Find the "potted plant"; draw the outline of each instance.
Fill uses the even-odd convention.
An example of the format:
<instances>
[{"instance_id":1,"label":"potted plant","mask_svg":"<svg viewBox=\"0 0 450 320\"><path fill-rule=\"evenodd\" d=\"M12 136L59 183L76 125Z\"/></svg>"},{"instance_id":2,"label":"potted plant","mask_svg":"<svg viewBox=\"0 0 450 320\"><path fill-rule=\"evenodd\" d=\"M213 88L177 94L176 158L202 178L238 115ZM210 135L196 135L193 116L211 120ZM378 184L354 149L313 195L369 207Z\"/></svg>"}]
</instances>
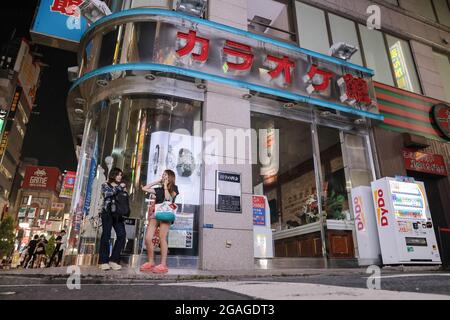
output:
<instances>
[{"instance_id":1,"label":"potted plant","mask_svg":"<svg viewBox=\"0 0 450 320\"><path fill-rule=\"evenodd\" d=\"M344 220L346 217L344 213L343 212L343 206L345 199L344 195L336 194L333 190L328 196L326 203L326 208L327 216L332 219L339 220Z\"/></svg>"}]
</instances>

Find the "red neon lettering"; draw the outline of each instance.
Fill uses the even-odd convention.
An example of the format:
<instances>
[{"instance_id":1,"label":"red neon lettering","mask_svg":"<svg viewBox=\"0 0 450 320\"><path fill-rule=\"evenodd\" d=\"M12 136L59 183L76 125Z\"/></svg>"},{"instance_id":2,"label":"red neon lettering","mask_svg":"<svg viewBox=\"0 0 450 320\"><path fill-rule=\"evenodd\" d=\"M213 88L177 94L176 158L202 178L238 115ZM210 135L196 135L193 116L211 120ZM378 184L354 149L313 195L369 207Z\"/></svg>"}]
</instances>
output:
<instances>
[{"instance_id":1,"label":"red neon lettering","mask_svg":"<svg viewBox=\"0 0 450 320\"><path fill-rule=\"evenodd\" d=\"M269 61L274 62L278 65L275 68L268 73L272 78L278 77L277 76L282 72L284 73L284 77L285 83L291 84L291 68L293 69L295 66L295 62L289 60L289 57L285 56L283 58L279 58L269 55L267 57L268 62Z\"/></svg>"},{"instance_id":2,"label":"red neon lettering","mask_svg":"<svg viewBox=\"0 0 450 320\"><path fill-rule=\"evenodd\" d=\"M196 32L191 29L188 34L180 32L177 33L177 38L185 39L187 40L186 45L182 48L179 49L175 52L180 56L184 56L188 54L192 53L192 58L197 61L204 62L207 60L209 53L209 40L201 37L197 37ZM192 52L194 48L196 43L201 43L201 50L199 54Z\"/></svg>"},{"instance_id":3,"label":"red neon lettering","mask_svg":"<svg viewBox=\"0 0 450 320\"><path fill-rule=\"evenodd\" d=\"M369 91L367 83L364 79L358 77L354 77L350 73L343 76L346 86L346 94L349 99L353 99L361 103L370 104L371 100L369 95Z\"/></svg>"},{"instance_id":4,"label":"red neon lettering","mask_svg":"<svg viewBox=\"0 0 450 320\"><path fill-rule=\"evenodd\" d=\"M73 10L74 6L78 7L83 1L84 0L54 0L52 5L49 9L54 12L59 12L63 14L71 16L75 14L75 10Z\"/></svg>"},{"instance_id":5,"label":"red neon lettering","mask_svg":"<svg viewBox=\"0 0 450 320\"><path fill-rule=\"evenodd\" d=\"M231 41L227 40L226 39L225 46L228 46L223 49L224 54L240 58L244 60L242 63L238 63L226 62L229 69L234 70L245 71L250 69L253 63L254 57L251 53L251 47L246 45ZM238 50L235 49L240 49Z\"/></svg>"},{"instance_id":6,"label":"red neon lettering","mask_svg":"<svg viewBox=\"0 0 450 320\"><path fill-rule=\"evenodd\" d=\"M322 82L319 84L312 84L313 87L315 91L324 91L328 89L330 83L330 79L333 77L333 73L319 69L318 66L313 64L310 68L309 72L307 74L307 79L308 77L311 82L315 75L319 75L322 76Z\"/></svg>"}]
</instances>

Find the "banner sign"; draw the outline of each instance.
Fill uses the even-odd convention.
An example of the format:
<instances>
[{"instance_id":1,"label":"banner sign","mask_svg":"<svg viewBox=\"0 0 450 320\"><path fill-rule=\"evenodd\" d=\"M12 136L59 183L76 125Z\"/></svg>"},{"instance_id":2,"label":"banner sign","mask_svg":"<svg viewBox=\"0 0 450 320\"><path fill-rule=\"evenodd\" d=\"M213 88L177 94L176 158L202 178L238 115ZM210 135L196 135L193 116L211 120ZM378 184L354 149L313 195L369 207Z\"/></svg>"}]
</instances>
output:
<instances>
[{"instance_id":1,"label":"banner sign","mask_svg":"<svg viewBox=\"0 0 450 320\"><path fill-rule=\"evenodd\" d=\"M63 185L60 194L60 198L72 198L73 191L75 186L76 172L71 171L67 171L64 177Z\"/></svg>"},{"instance_id":2,"label":"banner sign","mask_svg":"<svg viewBox=\"0 0 450 320\"><path fill-rule=\"evenodd\" d=\"M58 168L54 167L48 167L28 166L25 170L25 177L22 186L23 189L42 189L55 191L59 191L58 188L60 176L60 172Z\"/></svg>"},{"instance_id":3,"label":"banner sign","mask_svg":"<svg viewBox=\"0 0 450 320\"><path fill-rule=\"evenodd\" d=\"M84 32L87 28L87 23L86 19L80 16L79 4L80 6L84 0L41 0L35 16L30 32L32 38L35 43L72 51L77 51L78 44Z\"/></svg>"}]
</instances>

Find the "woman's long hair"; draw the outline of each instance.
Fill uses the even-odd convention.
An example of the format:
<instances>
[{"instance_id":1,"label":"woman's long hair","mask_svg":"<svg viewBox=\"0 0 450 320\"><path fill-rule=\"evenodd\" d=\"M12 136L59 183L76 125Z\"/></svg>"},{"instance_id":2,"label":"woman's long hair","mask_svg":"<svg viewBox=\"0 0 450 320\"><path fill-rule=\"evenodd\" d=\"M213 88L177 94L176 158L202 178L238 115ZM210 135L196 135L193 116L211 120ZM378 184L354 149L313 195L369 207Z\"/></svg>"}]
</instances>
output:
<instances>
[{"instance_id":1,"label":"woman's long hair","mask_svg":"<svg viewBox=\"0 0 450 320\"><path fill-rule=\"evenodd\" d=\"M117 167L112 169L111 170L108 177L108 182L111 183L116 182L116 177L120 174L122 174L123 177L123 171Z\"/></svg>"},{"instance_id":2,"label":"woman's long hair","mask_svg":"<svg viewBox=\"0 0 450 320\"><path fill-rule=\"evenodd\" d=\"M168 177L168 188L170 195L171 193L171 196L175 189L175 174L172 170L168 169L164 171L167 175Z\"/></svg>"}]
</instances>

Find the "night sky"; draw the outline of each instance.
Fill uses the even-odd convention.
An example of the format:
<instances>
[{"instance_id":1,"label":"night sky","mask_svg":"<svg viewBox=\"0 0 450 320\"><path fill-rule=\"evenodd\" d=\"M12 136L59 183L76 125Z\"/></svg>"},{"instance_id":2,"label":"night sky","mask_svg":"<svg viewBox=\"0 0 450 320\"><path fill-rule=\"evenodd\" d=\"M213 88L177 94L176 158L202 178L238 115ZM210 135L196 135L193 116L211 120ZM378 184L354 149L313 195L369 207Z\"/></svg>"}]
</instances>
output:
<instances>
[{"instance_id":1,"label":"night sky","mask_svg":"<svg viewBox=\"0 0 450 320\"><path fill-rule=\"evenodd\" d=\"M44 68L41 78L41 84L36 97L35 106L29 122L21 157L30 157L38 159L41 166L57 166L62 170L76 170L77 162L66 110L66 99L70 84L67 77L67 68L76 65L76 54L43 46L36 46L36 51L43 55L40 60L49 66ZM3 1L0 11L0 40L2 44L8 41L15 30L15 37L24 37L30 40L29 30L38 0L27 0Z\"/></svg>"}]
</instances>

